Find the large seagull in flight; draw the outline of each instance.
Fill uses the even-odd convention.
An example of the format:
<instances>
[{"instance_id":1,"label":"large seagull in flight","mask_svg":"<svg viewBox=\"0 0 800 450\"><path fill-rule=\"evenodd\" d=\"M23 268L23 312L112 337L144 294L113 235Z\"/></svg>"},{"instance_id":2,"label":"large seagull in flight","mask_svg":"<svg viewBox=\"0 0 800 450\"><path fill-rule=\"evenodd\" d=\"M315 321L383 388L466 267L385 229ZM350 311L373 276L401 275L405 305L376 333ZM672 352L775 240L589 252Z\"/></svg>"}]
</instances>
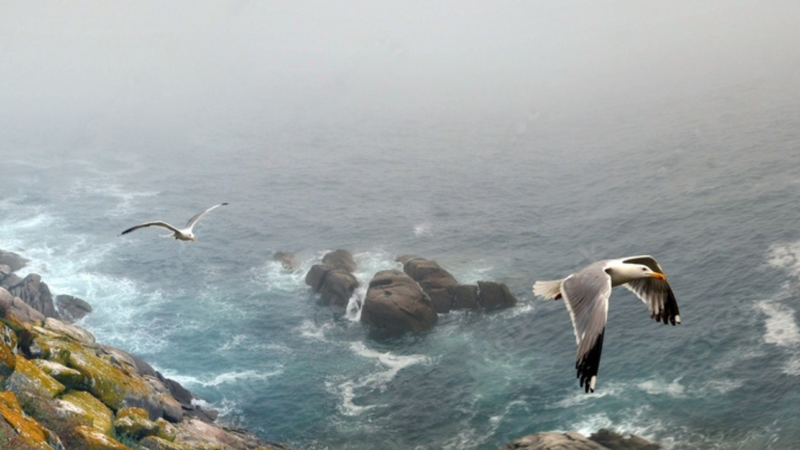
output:
<instances>
[{"instance_id":1,"label":"large seagull in flight","mask_svg":"<svg viewBox=\"0 0 800 450\"><path fill-rule=\"evenodd\" d=\"M571 319L578 349L577 354L576 368L581 387L585 387L586 392L594 392L601 354L608 312L608 301L613 287L621 285L632 291L648 306L651 318L664 323L680 324L681 320L675 297L658 262L652 256L633 256L625 258L602 260L589 265L563 279L550 281L537 281L533 286L533 293L546 299L559 299L563 298Z\"/></svg>"},{"instance_id":2,"label":"large seagull in flight","mask_svg":"<svg viewBox=\"0 0 800 450\"><path fill-rule=\"evenodd\" d=\"M198 213L190 219L183 228L178 228L162 221L155 221L143 223L130 228L122 232L121 235L126 234L138 229L153 226L165 228L173 232L174 233L166 235L162 237L173 237L180 240L187 241L195 241L195 236L192 231L194 226L201 217L207 213L221 206L227 205L229 203L221 203L208 208Z\"/></svg>"}]
</instances>

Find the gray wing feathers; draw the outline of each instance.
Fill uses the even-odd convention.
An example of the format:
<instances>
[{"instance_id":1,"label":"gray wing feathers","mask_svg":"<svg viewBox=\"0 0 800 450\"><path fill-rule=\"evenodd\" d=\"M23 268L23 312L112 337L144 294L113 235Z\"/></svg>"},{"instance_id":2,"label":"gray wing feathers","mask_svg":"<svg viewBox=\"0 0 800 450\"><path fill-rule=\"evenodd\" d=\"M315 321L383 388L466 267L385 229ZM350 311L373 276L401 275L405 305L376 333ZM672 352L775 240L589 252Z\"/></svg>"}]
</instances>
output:
<instances>
[{"instance_id":1,"label":"gray wing feathers","mask_svg":"<svg viewBox=\"0 0 800 450\"><path fill-rule=\"evenodd\" d=\"M207 213L221 206L227 205L229 203L225 202L225 203L218 204L208 208L200 212L195 215L186 223L185 228L191 229L200 218Z\"/></svg>"},{"instance_id":2,"label":"gray wing feathers","mask_svg":"<svg viewBox=\"0 0 800 450\"><path fill-rule=\"evenodd\" d=\"M179 232L179 230L173 226L165 222L161 221L154 221L152 222L148 222L137 225L126 230L120 234L123 235L129 233L138 229L153 226L164 228L168 229L174 232Z\"/></svg>"},{"instance_id":3,"label":"gray wing feathers","mask_svg":"<svg viewBox=\"0 0 800 450\"><path fill-rule=\"evenodd\" d=\"M623 285L643 301L648 307L651 318L665 324L670 323L674 325L681 323L678 306L673 292L667 281L649 278L646 278L627 283ZM659 273L664 274L663 270L656 260L652 257L647 255L624 258L623 263L641 264L647 266L653 271Z\"/></svg>"},{"instance_id":4,"label":"gray wing feathers","mask_svg":"<svg viewBox=\"0 0 800 450\"><path fill-rule=\"evenodd\" d=\"M665 324L670 323L674 325L681 323L678 306L674 295L667 281L652 279L641 279L624 284L624 286L640 298L648 307L651 318Z\"/></svg>"},{"instance_id":5,"label":"gray wing feathers","mask_svg":"<svg viewBox=\"0 0 800 450\"><path fill-rule=\"evenodd\" d=\"M608 299L612 289L610 276L605 272L604 263L593 265L567 278L562 285L563 296L573 324L578 349L576 361L577 376L580 380L580 386L585 388L586 392L594 391L596 378L598 372L608 309Z\"/></svg>"},{"instance_id":6,"label":"gray wing feathers","mask_svg":"<svg viewBox=\"0 0 800 450\"><path fill-rule=\"evenodd\" d=\"M593 346L597 338L602 332L605 326L607 318L608 301L611 291L611 283L610 278L602 269L595 271L587 269L571 276L563 283L562 287L573 324L578 348L578 360L587 353Z\"/></svg>"}]
</instances>

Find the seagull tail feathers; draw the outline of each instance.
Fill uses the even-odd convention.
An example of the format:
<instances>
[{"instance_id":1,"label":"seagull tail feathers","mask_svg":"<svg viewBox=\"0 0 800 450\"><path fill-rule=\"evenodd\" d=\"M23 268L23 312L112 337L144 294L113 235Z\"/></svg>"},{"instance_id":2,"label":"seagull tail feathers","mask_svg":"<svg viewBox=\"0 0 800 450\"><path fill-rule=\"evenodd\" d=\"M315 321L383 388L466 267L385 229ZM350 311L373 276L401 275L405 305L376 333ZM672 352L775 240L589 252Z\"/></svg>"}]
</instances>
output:
<instances>
[{"instance_id":1,"label":"seagull tail feathers","mask_svg":"<svg viewBox=\"0 0 800 450\"><path fill-rule=\"evenodd\" d=\"M560 280L540 281L536 281L533 286L533 295L544 297L542 298L546 300L553 299L557 299L561 297L561 293L560 289L564 279L558 279Z\"/></svg>"}]
</instances>

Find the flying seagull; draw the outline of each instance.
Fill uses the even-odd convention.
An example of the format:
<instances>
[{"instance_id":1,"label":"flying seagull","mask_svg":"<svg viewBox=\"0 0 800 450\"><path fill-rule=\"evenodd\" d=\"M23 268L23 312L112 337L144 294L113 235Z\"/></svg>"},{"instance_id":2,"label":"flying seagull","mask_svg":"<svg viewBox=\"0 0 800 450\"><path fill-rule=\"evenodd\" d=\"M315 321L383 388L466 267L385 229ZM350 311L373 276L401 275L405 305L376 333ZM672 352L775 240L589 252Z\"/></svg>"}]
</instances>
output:
<instances>
[{"instance_id":1,"label":"flying seagull","mask_svg":"<svg viewBox=\"0 0 800 450\"><path fill-rule=\"evenodd\" d=\"M664 323L680 324L681 320L675 297L658 262L651 256L644 255L623 258L602 260L591 264L561 280L537 281L533 286L533 293L546 299L564 299L572 322L578 348L576 365L577 375L586 392L594 392L601 354L604 334L607 320L608 302L613 287L621 285L632 291L648 306L651 318Z\"/></svg>"},{"instance_id":2,"label":"flying seagull","mask_svg":"<svg viewBox=\"0 0 800 450\"><path fill-rule=\"evenodd\" d=\"M187 241L195 241L195 236L192 231L193 228L199 219L207 213L221 206L228 205L228 203L221 203L208 208L194 215L186 224L183 228L177 228L163 221L155 221L143 223L130 228L122 232L121 235L126 234L138 229L153 226L165 228L173 232L173 234L166 235L161 237L173 237L180 240Z\"/></svg>"}]
</instances>

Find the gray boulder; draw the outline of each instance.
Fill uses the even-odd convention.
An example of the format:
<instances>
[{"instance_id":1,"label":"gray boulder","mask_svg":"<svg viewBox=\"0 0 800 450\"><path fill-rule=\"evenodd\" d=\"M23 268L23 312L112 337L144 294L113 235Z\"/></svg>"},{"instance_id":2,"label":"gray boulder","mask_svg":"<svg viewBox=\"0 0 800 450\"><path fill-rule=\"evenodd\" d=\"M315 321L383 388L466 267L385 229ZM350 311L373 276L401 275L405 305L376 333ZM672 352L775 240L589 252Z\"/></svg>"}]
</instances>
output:
<instances>
[{"instance_id":1,"label":"gray boulder","mask_svg":"<svg viewBox=\"0 0 800 450\"><path fill-rule=\"evenodd\" d=\"M326 265L333 269L340 269L352 273L358 268L351 253L346 250L339 249L328 253L322 258L322 264Z\"/></svg>"},{"instance_id":2,"label":"gray boulder","mask_svg":"<svg viewBox=\"0 0 800 450\"><path fill-rule=\"evenodd\" d=\"M357 267L351 254L345 250L337 250L326 254L323 258L323 263L312 266L305 278L306 284L312 287L313 291L319 294L323 302L330 305L346 307L355 290L359 284L352 272Z\"/></svg>"},{"instance_id":3,"label":"gray boulder","mask_svg":"<svg viewBox=\"0 0 800 450\"><path fill-rule=\"evenodd\" d=\"M34 321L45 321L45 316L20 299L11 294L4 288L0 287L0 316L3 316L7 313L9 313L17 318L21 321L26 323L30 323Z\"/></svg>"},{"instance_id":4,"label":"gray boulder","mask_svg":"<svg viewBox=\"0 0 800 450\"><path fill-rule=\"evenodd\" d=\"M10 271L14 272L26 266L29 260L13 252L7 252L0 249L0 265L6 265L10 267Z\"/></svg>"},{"instance_id":5,"label":"gray boulder","mask_svg":"<svg viewBox=\"0 0 800 450\"><path fill-rule=\"evenodd\" d=\"M69 322L74 322L82 318L93 310L92 309L91 305L87 302L79 298L69 295L57 295L55 301L59 312L63 319Z\"/></svg>"},{"instance_id":6,"label":"gray boulder","mask_svg":"<svg viewBox=\"0 0 800 450\"><path fill-rule=\"evenodd\" d=\"M41 276L37 274L29 274L17 284L7 287L8 291L13 295L21 299L33 308L47 317L60 318L60 317L54 306L53 299L48 286L41 280Z\"/></svg>"},{"instance_id":7,"label":"gray boulder","mask_svg":"<svg viewBox=\"0 0 800 450\"><path fill-rule=\"evenodd\" d=\"M468 309L476 310L482 308L479 301L478 288L476 285L456 285L453 289L454 298L452 308L453 310Z\"/></svg>"},{"instance_id":8,"label":"gray boulder","mask_svg":"<svg viewBox=\"0 0 800 450\"><path fill-rule=\"evenodd\" d=\"M515 297L504 283L478 281L479 302L484 309L494 309L514 306L517 301Z\"/></svg>"},{"instance_id":9,"label":"gray boulder","mask_svg":"<svg viewBox=\"0 0 800 450\"><path fill-rule=\"evenodd\" d=\"M361 313L361 322L377 331L387 334L401 334L407 332L424 332L433 327L437 321L438 317L430 298L414 280L403 272L396 270L386 270L377 273L370 283Z\"/></svg>"},{"instance_id":10,"label":"gray boulder","mask_svg":"<svg viewBox=\"0 0 800 450\"><path fill-rule=\"evenodd\" d=\"M421 258L406 259L403 266L403 271L418 283L430 298L437 313L447 313L452 309L454 301L454 295L453 288L459 284L451 273L441 267L434 261Z\"/></svg>"}]
</instances>

